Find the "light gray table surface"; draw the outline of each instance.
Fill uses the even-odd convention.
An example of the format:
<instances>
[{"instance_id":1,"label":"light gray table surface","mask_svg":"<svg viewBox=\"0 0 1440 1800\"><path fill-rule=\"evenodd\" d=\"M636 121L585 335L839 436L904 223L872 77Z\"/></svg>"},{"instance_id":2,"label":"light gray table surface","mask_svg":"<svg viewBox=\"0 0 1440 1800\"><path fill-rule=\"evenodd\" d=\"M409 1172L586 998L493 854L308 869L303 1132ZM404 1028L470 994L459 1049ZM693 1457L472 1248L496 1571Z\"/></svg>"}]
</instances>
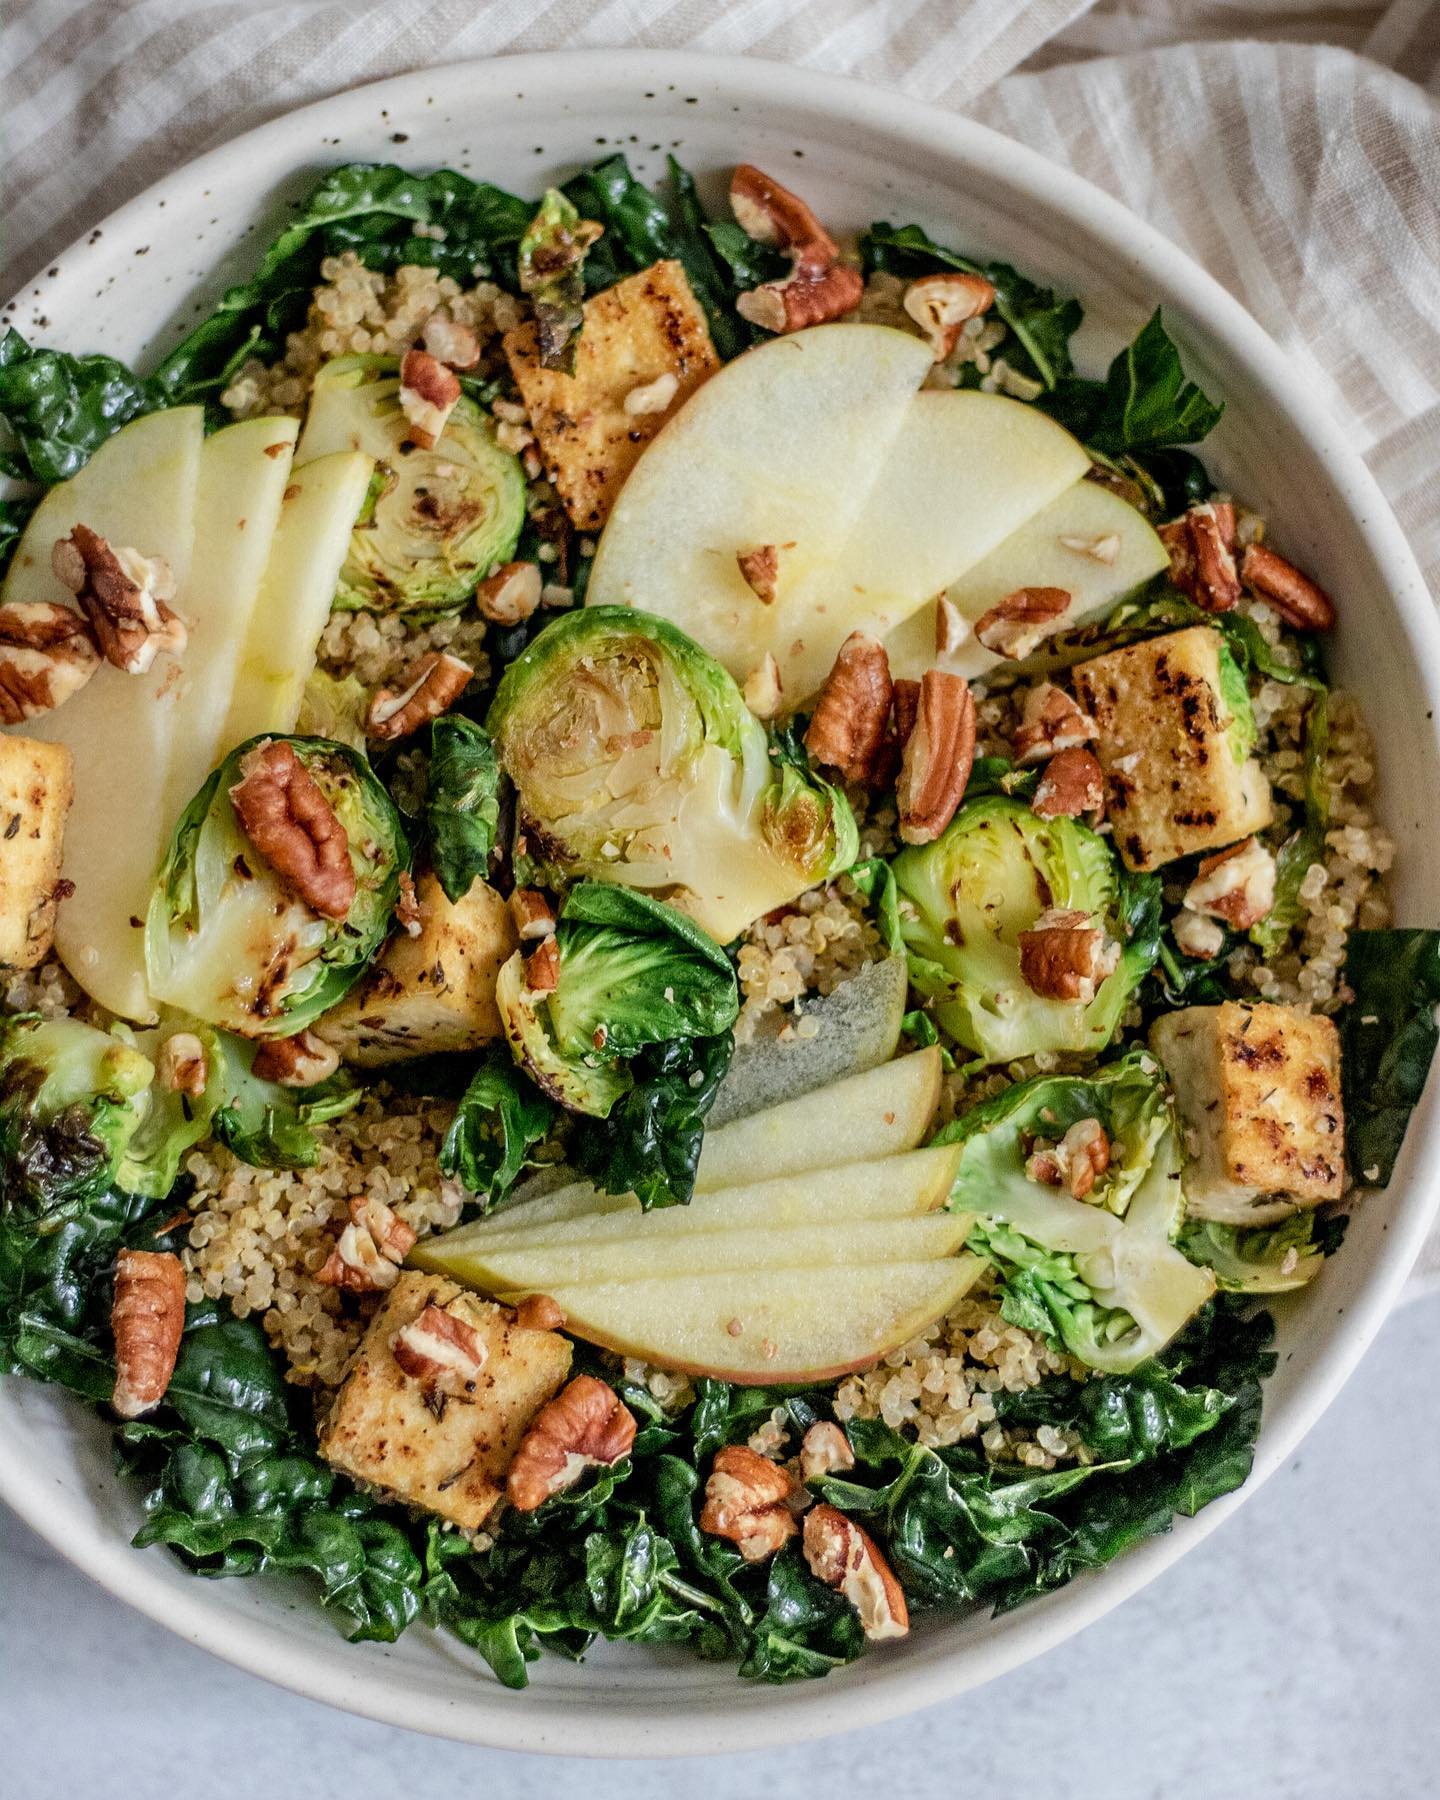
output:
<instances>
[{"instance_id":1,"label":"light gray table surface","mask_svg":"<svg viewBox=\"0 0 1440 1800\"><path fill-rule=\"evenodd\" d=\"M911 1718L810 1746L689 1763L591 1763L498 1753L430 1740L339 1714L280 1691L189 1648L89 1584L0 1508L0 1796L12 1800L448 1800L500 1792L508 1800L649 1800L683 1791L687 1800L796 1794L1150 1800L1416 1800L1440 1792L1440 1298L1426 1298L1398 1313L1294 1460L1228 1524L1159 1581L1067 1645L986 1688Z\"/></svg>"}]
</instances>

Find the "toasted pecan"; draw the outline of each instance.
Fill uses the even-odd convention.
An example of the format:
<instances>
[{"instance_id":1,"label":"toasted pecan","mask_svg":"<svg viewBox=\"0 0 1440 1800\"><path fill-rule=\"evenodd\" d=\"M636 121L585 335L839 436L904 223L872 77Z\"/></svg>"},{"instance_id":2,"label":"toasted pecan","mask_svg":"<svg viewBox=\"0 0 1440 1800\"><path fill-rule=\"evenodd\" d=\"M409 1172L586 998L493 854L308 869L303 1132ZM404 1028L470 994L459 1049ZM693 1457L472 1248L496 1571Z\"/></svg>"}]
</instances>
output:
<instances>
[{"instance_id":1,"label":"toasted pecan","mask_svg":"<svg viewBox=\"0 0 1440 1800\"><path fill-rule=\"evenodd\" d=\"M974 762L977 728L976 706L967 682L961 677L932 668L921 679L915 723L904 744L897 790L900 836L908 844L923 844L938 838L952 820L964 794Z\"/></svg>"}]
</instances>

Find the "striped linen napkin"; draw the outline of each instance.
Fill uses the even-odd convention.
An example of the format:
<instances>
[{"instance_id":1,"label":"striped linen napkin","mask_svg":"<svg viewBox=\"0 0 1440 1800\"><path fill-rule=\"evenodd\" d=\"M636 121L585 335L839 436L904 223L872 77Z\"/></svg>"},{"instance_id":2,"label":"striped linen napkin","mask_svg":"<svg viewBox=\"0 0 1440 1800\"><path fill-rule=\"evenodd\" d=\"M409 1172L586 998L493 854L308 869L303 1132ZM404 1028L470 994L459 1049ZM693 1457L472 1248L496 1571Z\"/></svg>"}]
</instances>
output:
<instances>
[{"instance_id":1,"label":"striped linen napkin","mask_svg":"<svg viewBox=\"0 0 1440 1800\"><path fill-rule=\"evenodd\" d=\"M94 220L177 164L255 123L337 88L433 63L526 50L627 45L748 54L860 77L975 116L1089 177L1178 242L1237 295L1277 339L1363 452L1408 533L1434 592L1440 596L1440 7L1432 0L928 0L437 0L10 0L0 45L5 197L0 288L13 289ZM1411 1289L1440 1284L1440 1233L1422 1256Z\"/></svg>"}]
</instances>

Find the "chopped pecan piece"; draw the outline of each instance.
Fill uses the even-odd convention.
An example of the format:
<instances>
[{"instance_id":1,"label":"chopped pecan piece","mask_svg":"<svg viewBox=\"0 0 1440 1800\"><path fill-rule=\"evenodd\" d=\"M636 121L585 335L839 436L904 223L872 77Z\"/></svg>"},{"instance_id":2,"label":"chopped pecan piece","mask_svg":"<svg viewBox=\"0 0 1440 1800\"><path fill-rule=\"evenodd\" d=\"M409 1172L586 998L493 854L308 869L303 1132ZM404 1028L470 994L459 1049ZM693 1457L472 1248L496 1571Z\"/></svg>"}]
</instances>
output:
<instances>
[{"instance_id":1,"label":"chopped pecan piece","mask_svg":"<svg viewBox=\"0 0 1440 1800\"><path fill-rule=\"evenodd\" d=\"M85 617L69 607L56 602L10 602L0 607L0 724L15 725L55 709L91 680L101 660Z\"/></svg>"},{"instance_id":2,"label":"chopped pecan piece","mask_svg":"<svg viewBox=\"0 0 1440 1800\"><path fill-rule=\"evenodd\" d=\"M785 279L767 283L738 296L735 309L749 321L775 333L790 332L832 320L856 309L863 295L864 281L859 271L838 263L838 246L804 202L752 165L742 164L733 173L730 196L734 217L749 237L783 251L792 265Z\"/></svg>"},{"instance_id":3,"label":"chopped pecan piece","mask_svg":"<svg viewBox=\"0 0 1440 1800\"><path fill-rule=\"evenodd\" d=\"M699 1519L701 1531L733 1542L747 1563L765 1562L799 1531L789 1504L796 1486L785 1468L744 1445L729 1445L717 1451L705 1489L705 1500Z\"/></svg>"},{"instance_id":4,"label":"chopped pecan piece","mask_svg":"<svg viewBox=\"0 0 1440 1800\"><path fill-rule=\"evenodd\" d=\"M524 960L526 984L532 992L543 993L553 992L558 987L560 970L560 950L558 938L552 934L543 938L536 949Z\"/></svg>"},{"instance_id":5,"label":"chopped pecan piece","mask_svg":"<svg viewBox=\"0 0 1440 1800\"><path fill-rule=\"evenodd\" d=\"M1171 558L1171 580L1196 605L1213 614L1231 611L1240 599L1241 587L1234 554L1236 526L1234 506L1227 502L1208 502L1192 507L1178 519L1160 528L1159 534Z\"/></svg>"},{"instance_id":6,"label":"chopped pecan piece","mask_svg":"<svg viewBox=\"0 0 1440 1800\"><path fill-rule=\"evenodd\" d=\"M1119 533L1105 533L1095 537L1061 534L1057 540L1063 548L1107 566L1112 566L1117 561L1122 543Z\"/></svg>"},{"instance_id":7,"label":"chopped pecan piece","mask_svg":"<svg viewBox=\"0 0 1440 1800\"><path fill-rule=\"evenodd\" d=\"M800 1458L801 1476L808 1483L829 1474L854 1468L855 1459L848 1438L838 1424L820 1420L807 1430L801 1443Z\"/></svg>"},{"instance_id":8,"label":"chopped pecan piece","mask_svg":"<svg viewBox=\"0 0 1440 1800\"><path fill-rule=\"evenodd\" d=\"M995 288L982 276L961 272L928 275L910 283L903 297L904 310L921 328L930 343L934 362L943 363L954 350L966 323L988 311L995 302Z\"/></svg>"},{"instance_id":9,"label":"chopped pecan piece","mask_svg":"<svg viewBox=\"0 0 1440 1800\"><path fill-rule=\"evenodd\" d=\"M379 1199L358 1195L347 1202L351 1221L344 1227L332 1253L314 1277L318 1282L353 1292L366 1293L388 1290L398 1281L400 1265L416 1241L416 1233Z\"/></svg>"},{"instance_id":10,"label":"chopped pecan piece","mask_svg":"<svg viewBox=\"0 0 1440 1800\"><path fill-rule=\"evenodd\" d=\"M1253 836L1199 862L1197 875L1183 896L1183 906L1194 913L1223 921L1236 931L1246 931L1268 916L1274 905L1277 867L1273 853Z\"/></svg>"},{"instance_id":11,"label":"chopped pecan piece","mask_svg":"<svg viewBox=\"0 0 1440 1800\"><path fill-rule=\"evenodd\" d=\"M536 941L549 937L554 931L557 921L555 910L548 897L540 889L517 887L510 893L509 908L521 943Z\"/></svg>"},{"instance_id":12,"label":"chopped pecan piece","mask_svg":"<svg viewBox=\"0 0 1440 1800\"><path fill-rule=\"evenodd\" d=\"M904 745L897 791L901 840L910 844L928 843L939 837L958 810L974 761L977 725L975 701L963 677L931 669L921 679L916 721Z\"/></svg>"},{"instance_id":13,"label":"chopped pecan piece","mask_svg":"<svg viewBox=\"0 0 1440 1800\"><path fill-rule=\"evenodd\" d=\"M865 1637L873 1641L905 1636L909 1628L907 1605L901 1585L869 1534L832 1505L817 1505L805 1518L802 1546L807 1564L817 1579L842 1593L858 1613Z\"/></svg>"},{"instance_id":14,"label":"chopped pecan piece","mask_svg":"<svg viewBox=\"0 0 1440 1800\"><path fill-rule=\"evenodd\" d=\"M427 319L422 332L423 347L433 358L455 371L467 371L474 368L480 359L480 344L475 332L467 325L453 321L444 309L438 309Z\"/></svg>"},{"instance_id":15,"label":"chopped pecan piece","mask_svg":"<svg viewBox=\"0 0 1440 1800\"><path fill-rule=\"evenodd\" d=\"M590 1375L578 1376L540 1410L521 1442L507 1476L507 1494L512 1507L521 1512L534 1511L552 1496L575 1485L588 1467L612 1466L630 1453L636 1430L635 1417L606 1383Z\"/></svg>"},{"instance_id":16,"label":"chopped pecan piece","mask_svg":"<svg viewBox=\"0 0 1440 1800\"><path fill-rule=\"evenodd\" d=\"M1050 587L1018 589L986 611L974 625L975 636L982 645L996 654L1016 660L1028 657L1051 632L1051 628L1067 613L1072 603L1072 596L1067 590Z\"/></svg>"},{"instance_id":17,"label":"chopped pecan piece","mask_svg":"<svg viewBox=\"0 0 1440 1800\"><path fill-rule=\"evenodd\" d=\"M1252 543L1244 551L1241 568L1242 579L1274 609L1287 624L1298 631L1327 632L1334 627L1336 616L1334 604L1323 590L1291 563L1261 543Z\"/></svg>"},{"instance_id":18,"label":"chopped pecan piece","mask_svg":"<svg viewBox=\"0 0 1440 1800\"><path fill-rule=\"evenodd\" d=\"M1183 955L1194 960L1211 961L1224 949L1225 931L1216 919L1204 916L1183 905L1171 921L1171 931L1176 945Z\"/></svg>"},{"instance_id":19,"label":"chopped pecan piece","mask_svg":"<svg viewBox=\"0 0 1440 1800\"><path fill-rule=\"evenodd\" d=\"M320 916L343 921L354 899L357 885L346 833L324 793L288 743L263 740L240 763L241 780L230 789L230 799L241 827L291 891Z\"/></svg>"},{"instance_id":20,"label":"chopped pecan piece","mask_svg":"<svg viewBox=\"0 0 1440 1800\"><path fill-rule=\"evenodd\" d=\"M747 709L759 719L774 718L779 712L783 703L783 687L777 662L773 654L767 652L760 663L747 675L742 687L742 693Z\"/></svg>"},{"instance_id":21,"label":"chopped pecan piece","mask_svg":"<svg viewBox=\"0 0 1440 1800\"><path fill-rule=\"evenodd\" d=\"M146 674L162 651L179 657L188 642L185 624L166 603L174 597L175 585L169 565L162 557L148 558L128 547L115 547L84 524L76 524L68 538L56 542L52 551L52 566L57 579L74 592L106 660L126 674Z\"/></svg>"},{"instance_id":22,"label":"chopped pecan piece","mask_svg":"<svg viewBox=\"0 0 1440 1800\"><path fill-rule=\"evenodd\" d=\"M778 579L779 553L778 546L770 544L737 553L736 561L741 575L753 593L766 605L772 604L776 598Z\"/></svg>"},{"instance_id":23,"label":"chopped pecan piece","mask_svg":"<svg viewBox=\"0 0 1440 1800\"><path fill-rule=\"evenodd\" d=\"M1097 734L1095 723L1070 694L1047 680L1030 689L1025 696L1021 722L1015 732L1013 740L1017 763L1023 765L1047 761L1055 752L1079 747L1094 741Z\"/></svg>"},{"instance_id":24,"label":"chopped pecan piece","mask_svg":"<svg viewBox=\"0 0 1440 1800\"><path fill-rule=\"evenodd\" d=\"M399 891L394 911L397 923L408 937L417 938L422 935L424 924L424 913L419 900L413 876L408 870L401 870L398 879Z\"/></svg>"},{"instance_id":25,"label":"chopped pecan piece","mask_svg":"<svg viewBox=\"0 0 1440 1800\"><path fill-rule=\"evenodd\" d=\"M847 781L874 782L882 766L888 738L893 692L887 653L881 641L857 630L845 639L821 690L804 740L808 752L818 764L837 770Z\"/></svg>"},{"instance_id":26,"label":"chopped pecan piece","mask_svg":"<svg viewBox=\"0 0 1440 1800\"><path fill-rule=\"evenodd\" d=\"M111 1318L115 1352L116 1374L111 1403L120 1417L133 1420L150 1411L162 1401L172 1377L184 1326L186 1277L180 1259L172 1253L122 1249L118 1255Z\"/></svg>"},{"instance_id":27,"label":"chopped pecan piece","mask_svg":"<svg viewBox=\"0 0 1440 1800\"><path fill-rule=\"evenodd\" d=\"M339 1052L306 1028L290 1036L263 1039L251 1066L251 1072L257 1078L289 1087L306 1088L329 1079L339 1069Z\"/></svg>"},{"instance_id":28,"label":"chopped pecan piece","mask_svg":"<svg viewBox=\"0 0 1440 1800\"><path fill-rule=\"evenodd\" d=\"M653 380L630 389L623 402L623 411L630 416L649 416L665 412L672 404L678 391L679 379L675 371L667 370Z\"/></svg>"},{"instance_id":29,"label":"chopped pecan piece","mask_svg":"<svg viewBox=\"0 0 1440 1800\"><path fill-rule=\"evenodd\" d=\"M1108 1135L1097 1119L1089 1118L1072 1125L1057 1145L1038 1140L1024 1167L1029 1179L1045 1186L1066 1188L1073 1198L1083 1199L1091 1192L1098 1177L1109 1168L1111 1157Z\"/></svg>"},{"instance_id":30,"label":"chopped pecan piece","mask_svg":"<svg viewBox=\"0 0 1440 1800\"><path fill-rule=\"evenodd\" d=\"M515 1324L523 1329L542 1331L556 1331L564 1325L566 1316L562 1308L549 1295L537 1294L522 1299L513 1309Z\"/></svg>"},{"instance_id":31,"label":"chopped pecan piece","mask_svg":"<svg viewBox=\"0 0 1440 1800\"><path fill-rule=\"evenodd\" d=\"M168 1091L182 1094L191 1099L198 1099L203 1095L208 1079L208 1061L203 1043L195 1033L177 1031L166 1037L160 1046L155 1061L157 1081Z\"/></svg>"},{"instance_id":32,"label":"chopped pecan piece","mask_svg":"<svg viewBox=\"0 0 1440 1800\"><path fill-rule=\"evenodd\" d=\"M405 684L400 690L379 689L371 700L366 719L367 736L381 742L391 742L410 735L449 709L464 691L474 674L473 667L447 652L431 652L418 660L407 673Z\"/></svg>"},{"instance_id":33,"label":"chopped pecan piece","mask_svg":"<svg viewBox=\"0 0 1440 1800\"><path fill-rule=\"evenodd\" d=\"M462 392L458 376L427 350L412 349L406 353L401 365L400 408L407 422L409 440L423 450L434 449Z\"/></svg>"},{"instance_id":34,"label":"chopped pecan piece","mask_svg":"<svg viewBox=\"0 0 1440 1800\"><path fill-rule=\"evenodd\" d=\"M430 1303L392 1339L392 1356L405 1374L420 1382L427 1395L465 1398L474 1394L488 1356L488 1348L478 1329L461 1314L465 1303L463 1295L444 1307Z\"/></svg>"},{"instance_id":35,"label":"chopped pecan piece","mask_svg":"<svg viewBox=\"0 0 1440 1800\"><path fill-rule=\"evenodd\" d=\"M1087 748L1072 747L1062 750L1049 761L1038 782L1031 803L1035 815L1043 818L1066 817L1083 817L1097 824L1104 818L1105 796L1103 772L1096 756Z\"/></svg>"},{"instance_id":36,"label":"chopped pecan piece","mask_svg":"<svg viewBox=\"0 0 1440 1800\"><path fill-rule=\"evenodd\" d=\"M935 637L935 651L937 658L942 659L954 654L962 647L971 635L970 623L951 600L942 594L936 602Z\"/></svg>"},{"instance_id":37,"label":"chopped pecan piece","mask_svg":"<svg viewBox=\"0 0 1440 1800\"><path fill-rule=\"evenodd\" d=\"M1019 933L1021 975L1033 992L1043 997L1089 1004L1101 984L1117 967L1120 950L1088 913L1071 909L1050 909L1040 915L1030 929Z\"/></svg>"},{"instance_id":38,"label":"chopped pecan piece","mask_svg":"<svg viewBox=\"0 0 1440 1800\"><path fill-rule=\"evenodd\" d=\"M477 609L488 622L505 627L512 627L530 618L540 605L543 585L540 569L537 563L518 561L503 565L478 585L475 596Z\"/></svg>"}]
</instances>

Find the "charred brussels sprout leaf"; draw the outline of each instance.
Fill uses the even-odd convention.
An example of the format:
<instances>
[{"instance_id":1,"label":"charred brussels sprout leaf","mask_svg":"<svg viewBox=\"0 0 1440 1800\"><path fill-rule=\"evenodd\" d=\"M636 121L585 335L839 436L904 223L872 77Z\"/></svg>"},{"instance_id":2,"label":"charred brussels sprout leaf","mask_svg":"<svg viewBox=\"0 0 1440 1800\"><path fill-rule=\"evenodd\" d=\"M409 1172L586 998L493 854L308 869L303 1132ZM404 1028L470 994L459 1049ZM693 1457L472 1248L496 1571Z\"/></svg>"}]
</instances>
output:
<instances>
[{"instance_id":1,"label":"charred brussels sprout leaf","mask_svg":"<svg viewBox=\"0 0 1440 1800\"><path fill-rule=\"evenodd\" d=\"M149 987L155 998L210 1024L249 1037L293 1034L337 1002L353 985L387 934L409 853L399 814L362 756L345 746L320 738L252 739L231 752L183 812L148 910L145 945ZM263 741L288 743L333 810L346 836L357 891L344 920L323 919L290 891L242 829L229 797L248 753Z\"/></svg>"},{"instance_id":2,"label":"charred brussels sprout leaf","mask_svg":"<svg viewBox=\"0 0 1440 1800\"><path fill-rule=\"evenodd\" d=\"M430 727L430 756L424 805L424 818L435 873L448 899L455 904L487 873L498 827L500 807L500 772L491 741L482 728L462 716L448 715L435 720Z\"/></svg>"},{"instance_id":3,"label":"charred brussels sprout leaf","mask_svg":"<svg viewBox=\"0 0 1440 1800\"><path fill-rule=\"evenodd\" d=\"M517 876L560 888L584 876L657 894L698 921L718 942L727 942L760 916L851 865L859 843L853 816L842 795L784 758L772 759L765 730L746 707L737 684L718 662L671 624L629 607L593 607L566 614L546 627L504 673L486 724L517 791Z\"/></svg>"},{"instance_id":4,"label":"charred brussels sprout leaf","mask_svg":"<svg viewBox=\"0 0 1440 1800\"><path fill-rule=\"evenodd\" d=\"M110 1034L76 1019L18 1015L0 1024L0 1216L11 1229L48 1230L80 1212L109 1187L147 1112L154 1067L122 1026Z\"/></svg>"},{"instance_id":5,"label":"charred brussels sprout leaf","mask_svg":"<svg viewBox=\"0 0 1440 1800\"><path fill-rule=\"evenodd\" d=\"M488 1209L503 1200L532 1159L531 1151L549 1135L557 1116L550 1100L526 1079L503 1049L489 1051L464 1090L438 1156L443 1172L458 1179Z\"/></svg>"},{"instance_id":6,"label":"charred brussels sprout leaf","mask_svg":"<svg viewBox=\"0 0 1440 1800\"><path fill-rule=\"evenodd\" d=\"M573 372L579 333L583 324L584 266L589 249L604 232L603 224L581 218L575 206L559 189L547 189L538 212L528 225L519 245L518 277L521 291L530 297L534 309L540 362L546 368Z\"/></svg>"},{"instance_id":7,"label":"charred brussels sprout leaf","mask_svg":"<svg viewBox=\"0 0 1440 1800\"><path fill-rule=\"evenodd\" d=\"M214 1136L239 1159L257 1168L296 1169L312 1167L318 1161L320 1148L314 1127L351 1111L363 1097L363 1090L344 1070L309 1088L288 1087L255 1076L252 1067L259 1045L226 1033L217 1033L215 1068L205 1097L215 1103Z\"/></svg>"}]
</instances>

